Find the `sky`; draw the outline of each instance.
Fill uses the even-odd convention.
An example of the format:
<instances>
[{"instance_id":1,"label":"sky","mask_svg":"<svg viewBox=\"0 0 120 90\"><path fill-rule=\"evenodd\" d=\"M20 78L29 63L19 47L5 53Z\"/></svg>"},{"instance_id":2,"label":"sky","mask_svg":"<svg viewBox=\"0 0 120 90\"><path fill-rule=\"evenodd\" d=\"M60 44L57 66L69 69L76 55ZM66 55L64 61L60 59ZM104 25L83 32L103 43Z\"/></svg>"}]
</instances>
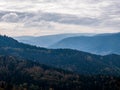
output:
<instances>
[{"instance_id":1,"label":"sky","mask_svg":"<svg viewBox=\"0 0 120 90\"><path fill-rule=\"evenodd\" d=\"M11 36L21 36L25 35L34 36L48 35L50 34L69 33L109 33L120 32L120 0L0 0L0 34L4 35L3 34Z\"/></svg>"}]
</instances>

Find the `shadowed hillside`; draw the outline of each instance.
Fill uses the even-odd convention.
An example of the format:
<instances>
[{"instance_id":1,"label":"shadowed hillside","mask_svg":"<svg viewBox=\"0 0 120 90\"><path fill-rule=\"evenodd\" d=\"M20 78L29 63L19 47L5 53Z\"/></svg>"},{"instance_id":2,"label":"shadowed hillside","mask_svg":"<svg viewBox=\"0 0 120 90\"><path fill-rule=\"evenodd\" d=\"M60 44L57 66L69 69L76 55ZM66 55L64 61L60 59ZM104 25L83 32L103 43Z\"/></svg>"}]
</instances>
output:
<instances>
[{"instance_id":1,"label":"shadowed hillside","mask_svg":"<svg viewBox=\"0 0 120 90\"><path fill-rule=\"evenodd\" d=\"M119 90L120 88L120 79L116 77L100 75L96 76L82 76L75 74L74 74L70 72L59 69L53 68L43 65L42 65L38 63L26 60L25 60L11 56L0 56L0 90Z\"/></svg>"},{"instance_id":2,"label":"shadowed hillside","mask_svg":"<svg viewBox=\"0 0 120 90\"><path fill-rule=\"evenodd\" d=\"M0 44L0 54L3 55L10 55L18 57L29 60L34 60L32 61L41 62L39 63L49 65L51 66L64 69L64 70L68 70L74 72L76 72L82 74L92 74L96 75L99 74L116 75L120 75L120 56L118 55L111 55L103 56L91 54L79 51L67 49L55 49L57 50L51 49L40 48L38 47L32 46L25 44L20 43L13 39L9 37L4 36L0 36L0 42L3 42L1 43Z\"/></svg>"}]
</instances>

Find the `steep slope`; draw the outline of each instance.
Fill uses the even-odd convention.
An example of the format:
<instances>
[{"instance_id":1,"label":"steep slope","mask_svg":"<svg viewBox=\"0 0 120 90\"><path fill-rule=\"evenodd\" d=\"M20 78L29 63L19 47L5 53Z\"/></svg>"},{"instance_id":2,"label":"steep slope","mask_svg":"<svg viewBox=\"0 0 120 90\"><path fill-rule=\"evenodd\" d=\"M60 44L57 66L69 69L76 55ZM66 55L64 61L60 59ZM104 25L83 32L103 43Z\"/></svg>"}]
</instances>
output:
<instances>
[{"instance_id":1,"label":"steep slope","mask_svg":"<svg viewBox=\"0 0 120 90\"><path fill-rule=\"evenodd\" d=\"M42 64L44 64L67 70L75 72L82 74L103 74L116 75L120 75L120 64L119 66L120 60L120 56L118 55L112 55L112 59L111 60L111 55L105 56L96 55L83 52L74 50L66 49L55 49L57 50L52 49L48 49L36 47L25 44L20 43L13 39L5 36L0 36L0 42L2 41L2 43L0 43L0 53L2 55L10 55L22 58L39 62ZM111 63L110 63L111 61L113 65L111 67ZM118 64L118 65L116 64L117 62ZM10 42L9 40L10 38Z\"/></svg>"},{"instance_id":2,"label":"steep slope","mask_svg":"<svg viewBox=\"0 0 120 90\"><path fill-rule=\"evenodd\" d=\"M93 36L88 37L84 36L83 38L83 36L66 38L62 40L57 43L52 45L52 46L49 47L53 48L65 48L76 49L82 51L88 52L96 54L103 54L101 55L109 54L113 53L120 54L120 33L116 33L114 34L104 34Z\"/></svg>"},{"instance_id":3,"label":"steep slope","mask_svg":"<svg viewBox=\"0 0 120 90\"><path fill-rule=\"evenodd\" d=\"M79 76L63 70L53 68L43 65L30 61L25 60L21 59L11 56L0 56L0 81L8 83L15 86L22 84L28 85L30 89L27 90L31 90L35 89L35 86L30 88L30 84L31 86L33 85L37 85L37 90L41 90L39 89L42 88L42 90L46 89L49 90L49 88L64 89L70 88L73 89L73 88L74 87L70 85L72 85L76 86L74 88L77 89L78 87L78 86L74 84L80 84L78 83L72 82L72 80L77 81L75 82L79 82L78 79L79 81ZM22 88L27 88L27 86L22 86ZM7 89L5 90L11 90L10 87ZM67 82L68 86L65 85Z\"/></svg>"},{"instance_id":4,"label":"steep slope","mask_svg":"<svg viewBox=\"0 0 120 90\"><path fill-rule=\"evenodd\" d=\"M70 72L59 69L53 68L43 65L42 65L38 63L26 60L25 60L11 56L0 56L0 90L119 90L120 88L120 84L119 86L120 80L120 79L112 76L106 76L102 75L98 76L82 76L75 74L74 74Z\"/></svg>"},{"instance_id":5,"label":"steep slope","mask_svg":"<svg viewBox=\"0 0 120 90\"><path fill-rule=\"evenodd\" d=\"M95 34L91 34L83 33L79 34L75 33L76 34L63 34L49 35L36 37L30 36L25 36L15 37L13 38L21 42L32 45L43 47L47 47L53 44L58 42L59 41L65 38L75 36L81 36L81 35L85 36L88 35L86 36L93 35Z\"/></svg>"}]
</instances>

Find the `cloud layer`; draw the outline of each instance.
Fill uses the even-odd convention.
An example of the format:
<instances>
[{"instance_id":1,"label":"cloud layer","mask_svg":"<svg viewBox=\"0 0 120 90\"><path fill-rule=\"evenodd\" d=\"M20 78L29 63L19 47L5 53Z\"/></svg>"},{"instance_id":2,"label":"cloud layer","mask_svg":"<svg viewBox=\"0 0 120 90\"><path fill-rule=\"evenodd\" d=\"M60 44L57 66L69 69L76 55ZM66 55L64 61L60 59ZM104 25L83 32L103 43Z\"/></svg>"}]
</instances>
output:
<instances>
[{"instance_id":1,"label":"cloud layer","mask_svg":"<svg viewBox=\"0 0 120 90\"><path fill-rule=\"evenodd\" d=\"M13 35L38 35L49 34L73 32L78 33L76 32L83 33L87 32L94 33L113 32L120 32L120 6L120 0L73 0L74 1L68 0L22 0L24 1L18 0L1 0L0 7L0 33L4 34Z\"/></svg>"}]
</instances>

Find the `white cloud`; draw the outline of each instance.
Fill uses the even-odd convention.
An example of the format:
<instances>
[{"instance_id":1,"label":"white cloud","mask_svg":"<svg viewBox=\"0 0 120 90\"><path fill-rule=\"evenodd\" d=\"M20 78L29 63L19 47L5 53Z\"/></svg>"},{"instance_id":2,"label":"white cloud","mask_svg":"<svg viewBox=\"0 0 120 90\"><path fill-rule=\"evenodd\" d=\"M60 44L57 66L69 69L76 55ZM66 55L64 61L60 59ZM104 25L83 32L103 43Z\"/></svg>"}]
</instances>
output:
<instances>
[{"instance_id":1,"label":"white cloud","mask_svg":"<svg viewBox=\"0 0 120 90\"><path fill-rule=\"evenodd\" d=\"M17 22L19 19L18 15L15 13L9 13L4 15L1 17L1 21L2 20L6 22Z\"/></svg>"},{"instance_id":2,"label":"white cloud","mask_svg":"<svg viewBox=\"0 0 120 90\"><path fill-rule=\"evenodd\" d=\"M14 29L20 29L21 35L22 35L23 30L25 30L26 34L28 29L35 32L42 32L55 33L66 32L65 28L66 30L67 28L67 32L86 32L88 29L88 32L117 32L119 31L120 32L120 7L120 0L1 0L0 7L1 12L0 13L0 24L4 22L10 24L16 23L16 27L11 28ZM102 30L98 30L99 27ZM95 30L90 30L90 29L94 29ZM3 12L6 11L8 12ZM5 25L1 26L2 27ZM82 31L81 29L82 26ZM22 26L21 24L22 22Z\"/></svg>"},{"instance_id":3,"label":"white cloud","mask_svg":"<svg viewBox=\"0 0 120 90\"><path fill-rule=\"evenodd\" d=\"M119 2L119 0L118 1L106 0L71 0L73 1L69 0L22 0L24 1L18 0L2 0L2 3L4 4L0 4L5 6L0 9L4 10L2 9L6 10L10 10L23 11L38 11L40 10L48 12L54 12L68 14L73 14L77 15L75 14L82 16L91 16L95 17L101 15L102 11L103 8L110 7L108 6L116 2Z\"/></svg>"}]
</instances>

